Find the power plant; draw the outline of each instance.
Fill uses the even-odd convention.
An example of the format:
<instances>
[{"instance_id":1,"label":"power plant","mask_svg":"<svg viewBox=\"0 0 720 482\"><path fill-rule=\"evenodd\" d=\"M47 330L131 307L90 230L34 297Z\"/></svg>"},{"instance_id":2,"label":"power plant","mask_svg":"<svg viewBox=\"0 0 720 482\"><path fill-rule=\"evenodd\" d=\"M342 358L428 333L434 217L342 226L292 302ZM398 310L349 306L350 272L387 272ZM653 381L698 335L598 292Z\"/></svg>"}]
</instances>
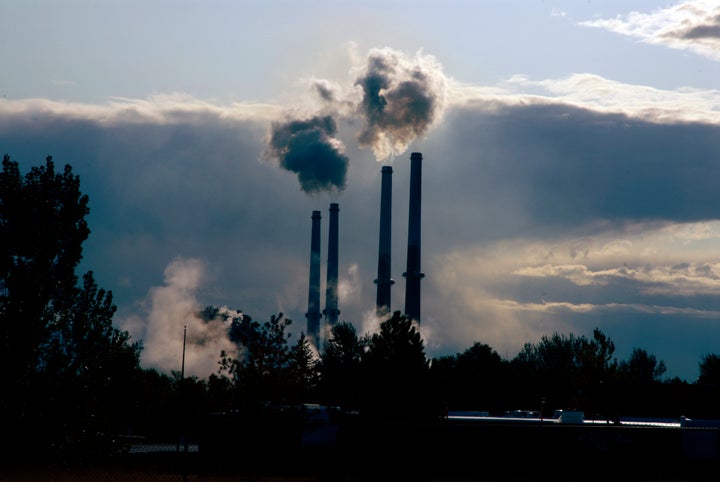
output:
<instances>
[{"instance_id":1,"label":"power plant","mask_svg":"<svg viewBox=\"0 0 720 482\"><path fill-rule=\"evenodd\" d=\"M307 319L307 335L310 341L316 348L320 348L320 319L324 315L329 327L337 323L340 312L338 304L339 203L331 203L330 206L325 309L320 313L320 226L321 216L320 211L312 211L312 224L309 287ZM405 307L405 316L420 324L421 314L421 302L420 281L425 276L421 271L421 208L422 154L418 152L411 153L410 189L408 221L407 266L403 276L406 280ZM391 276L392 218L392 178L393 170L391 166L383 166L381 170L381 192L378 249L378 274L374 282L377 286L376 305L376 315L381 318L391 312L391 288L395 283Z\"/></svg>"}]
</instances>

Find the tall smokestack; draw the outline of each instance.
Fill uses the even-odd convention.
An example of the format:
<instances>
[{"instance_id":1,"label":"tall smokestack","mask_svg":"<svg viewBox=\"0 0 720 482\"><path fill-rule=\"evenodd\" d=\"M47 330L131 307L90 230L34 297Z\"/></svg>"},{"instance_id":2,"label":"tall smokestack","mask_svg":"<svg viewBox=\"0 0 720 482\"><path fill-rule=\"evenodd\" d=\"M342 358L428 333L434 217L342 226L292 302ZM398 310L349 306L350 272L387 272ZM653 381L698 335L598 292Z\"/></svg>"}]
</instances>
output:
<instances>
[{"instance_id":1,"label":"tall smokestack","mask_svg":"<svg viewBox=\"0 0 720 482\"><path fill-rule=\"evenodd\" d=\"M378 272L378 278L374 281L377 285L377 293L376 312L378 317L384 316L390 312L391 288L395 281L391 279L391 227L392 185L392 173L393 171L391 166L383 166L381 171L382 175L381 194L380 222L379 241Z\"/></svg>"},{"instance_id":2,"label":"tall smokestack","mask_svg":"<svg viewBox=\"0 0 720 482\"><path fill-rule=\"evenodd\" d=\"M307 319L307 335L311 343L317 348L319 348L319 321L321 317L320 308L320 227L321 214L320 211L312 211L311 249L310 264L309 286L308 311L305 315Z\"/></svg>"},{"instance_id":3,"label":"tall smokestack","mask_svg":"<svg viewBox=\"0 0 720 482\"><path fill-rule=\"evenodd\" d=\"M406 279L405 315L420 324L420 282L424 275L421 271L421 186L422 164L422 154L416 152L411 154L411 168L410 187L408 233L407 262L407 270L403 275Z\"/></svg>"},{"instance_id":4,"label":"tall smokestack","mask_svg":"<svg viewBox=\"0 0 720 482\"><path fill-rule=\"evenodd\" d=\"M338 308L338 224L339 208L338 203L331 203L329 211L330 213L328 247L327 277L326 296L326 307L323 313L330 327L336 324L340 312Z\"/></svg>"}]
</instances>

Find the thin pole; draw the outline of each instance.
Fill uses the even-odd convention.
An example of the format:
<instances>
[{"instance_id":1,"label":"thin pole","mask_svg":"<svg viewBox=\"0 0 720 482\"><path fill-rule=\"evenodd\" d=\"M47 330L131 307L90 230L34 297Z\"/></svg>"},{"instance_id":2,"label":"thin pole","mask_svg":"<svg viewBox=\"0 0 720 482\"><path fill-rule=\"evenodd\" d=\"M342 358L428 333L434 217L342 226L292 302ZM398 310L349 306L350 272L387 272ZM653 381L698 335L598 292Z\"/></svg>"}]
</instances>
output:
<instances>
[{"instance_id":1,"label":"thin pole","mask_svg":"<svg viewBox=\"0 0 720 482\"><path fill-rule=\"evenodd\" d=\"M186 343L187 325L184 325L182 358L181 367L180 392L180 402L182 409L182 430L183 432L182 437L184 444L184 450L182 458L182 463L183 481L187 481L187 460L186 460L188 449L188 442L186 426L186 417L187 417L184 393L184 382L185 360Z\"/></svg>"},{"instance_id":2,"label":"thin pole","mask_svg":"<svg viewBox=\"0 0 720 482\"><path fill-rule=\"evenodd\" d=\"M183 343L182 357L181 370L181 384L184 379L185 358L186 340L187 327L185 324L184 328Z\"/></svg>"}]
</instances>

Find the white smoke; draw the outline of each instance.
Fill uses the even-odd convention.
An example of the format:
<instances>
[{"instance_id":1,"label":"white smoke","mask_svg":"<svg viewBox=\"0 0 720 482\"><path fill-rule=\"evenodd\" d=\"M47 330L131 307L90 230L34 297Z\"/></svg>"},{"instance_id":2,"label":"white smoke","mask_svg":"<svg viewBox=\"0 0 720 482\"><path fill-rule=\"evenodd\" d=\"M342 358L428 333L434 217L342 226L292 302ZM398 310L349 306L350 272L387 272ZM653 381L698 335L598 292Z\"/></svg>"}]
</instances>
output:
<instances>
[{"instance_id":1,"label":"white smoke","mask_svg":"<svg viewBox=\"0 0 720 482\"><path fill-rule=\"evenodd\" d=\"M345 277L338 280L338 300L340 304L348 303L350 300L359 296L362 289L362 280L359 273L359 267L357 263L352 263L348 269Z\"/></svg>"},{"instance_id":2,"label":"white smoke","mask_svg":"<svg viewBox=\"0 0 720 482\"><path fill-rule=\"evenodd\" d=\"M364 313L362 317L361 330L359 334L361 336L370 335L370 336L380 331L380 324L387 319L387 316L382 317L378 317L375 310L369 310Z\"/></svg>"},{"instance_id":3,"label":"white smoke","mask_svg":"<svg viewBox=\"0 0 720 482\"><path fill-rule=\"evenodd\" d=\"M239 316L225 307L219 310L218 316L214 319L206 321L199 316L196 294L205 277L205 268L203 262L198 259L177 258L168 265L164 272L165 285L151 288L143 304L145 308L143 314L137 314L120 321L120 325L132 335L143 340L143 350L141 354L141 361L144 366L168 373L182 370L183 344L183 337L186 336L185 351L185 376L197 376L204 379L217 371L220 354L223 350L233 357L237 357L237 346L228 339L228 330L223 313Z\"/></svg>"}]
</instances>

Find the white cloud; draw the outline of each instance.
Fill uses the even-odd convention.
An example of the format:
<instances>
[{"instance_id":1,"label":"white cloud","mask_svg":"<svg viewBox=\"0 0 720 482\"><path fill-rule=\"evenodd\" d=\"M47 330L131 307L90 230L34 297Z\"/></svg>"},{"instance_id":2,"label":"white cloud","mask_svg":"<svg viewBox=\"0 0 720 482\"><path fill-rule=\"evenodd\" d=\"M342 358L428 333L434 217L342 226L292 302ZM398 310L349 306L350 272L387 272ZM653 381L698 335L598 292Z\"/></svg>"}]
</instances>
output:
<instances>
[{"instance_id":1,"label":"white cloud","mask_svg":"<svg viewBox=\"0 0 720 482\"><path fill-rule=\"evenodd\" d=\"M720 90L712 89L697 89L686 87L673 90L665 90L643 85L635 85L618 82L593 74L583 73L555 79L532 80L523 75L516 75L495 87L482 87L453 83L450 96L452 104L457 106L474 105L491 111L503 106L542 105L565 105L588 109L596 112L622 114L641 120L660 123L683 122L701 122L720 125Z\"/></svg>"},{"instance_id":2,"label":"white cloud","mask_svg":"<svg viewBox=\"0 0 720 482\"><path fill-rule=\"evenodd\" d=\"M105 104L95 104L58 101L39 98L20 99L16 100L0 98L0 111L5 116L24 116L34 118L38 116L55 116L78 120L88 120L107 125L118 123L172 123L178 121L180 115L185 123L191 115L207 114L220 119L240 121L250 120L265 121L280 117L282 109L276 105L239 102L225 105L198 99L183 93L172 93L152 96L146 99L134 99L118 97L110 98Z\"/></svg>"},{"instance_id":3,"label":"white cloud","mask_svg":"<svg viewBox=\"0 0 720 482\"><path fill-rule=\"evenodd\" d=\"M679 3L667 8L659 9L650 13L645 13L634 11L626 15L610 19L603 19L581 22L582 26L601 28L626 36L637 38L646 43L664 45L676 49L687 50L714 60L720 60L720 4L715 0L696 0Z\"/></svg>"}]
</instances>

